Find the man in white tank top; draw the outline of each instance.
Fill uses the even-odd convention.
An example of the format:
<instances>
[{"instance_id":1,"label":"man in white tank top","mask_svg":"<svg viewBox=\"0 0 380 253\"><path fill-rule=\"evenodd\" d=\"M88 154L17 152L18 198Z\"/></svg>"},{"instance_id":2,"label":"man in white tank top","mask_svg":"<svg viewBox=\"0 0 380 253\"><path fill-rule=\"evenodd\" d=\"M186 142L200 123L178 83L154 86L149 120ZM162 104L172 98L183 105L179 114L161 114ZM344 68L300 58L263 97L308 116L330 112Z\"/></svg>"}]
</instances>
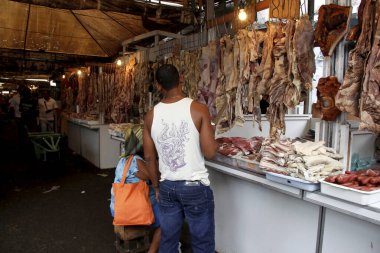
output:
<instances>
[{"instance_id":1,"label":"man in white tank top","mask_svg":"<svg viewBox=\"0 0 380 253\"><path fill-rule=\"evenodd\" d=\"M160 253L177 253L179 240L184 219L188 221L191 237L193 253L215 253L214 199L212 190L209 186L208 172L205 166L204 157L211 160L215 155L217 148L214 136L214 130L211 124L210 116L207 106L182 96L182 88L179 84L179 75L177 69L172 65L166 64L157 69L156 78L164 93L164 98L145 116L143 138L144 154L148 171L159 202L161 229ZM157 164L157 153L159 161Z\"/></svg>"}]
</instances>

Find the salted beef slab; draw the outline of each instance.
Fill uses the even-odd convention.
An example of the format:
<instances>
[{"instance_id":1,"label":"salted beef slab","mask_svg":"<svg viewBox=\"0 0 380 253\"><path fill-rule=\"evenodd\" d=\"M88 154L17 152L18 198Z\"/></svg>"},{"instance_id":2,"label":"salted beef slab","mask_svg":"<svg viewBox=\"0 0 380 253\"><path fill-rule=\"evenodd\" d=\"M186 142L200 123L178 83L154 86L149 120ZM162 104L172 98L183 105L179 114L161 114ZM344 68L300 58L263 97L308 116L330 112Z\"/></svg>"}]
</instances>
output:
<instances>
[{"instance_id":1,"label":"salted beef slab","mask_svg":"<svg viewBox=\"0 0 380 253\"><path fill-rule=\"evenodd\" d=\"M259 95L267 95L269 91L269 89L270 81L273 75L274 70L274 66L273 47L273 41L277 31L277 24L272 23L268 23L267 26L267 31L265 35L262 57L260 65L258 72L261 78L261 80L258 85L257 87L257 91Z\"/></svg>"},{"instance_id":2,"label":"salted beef slab","mask_svg":"<svg viewBox=\"0 0 380 253\"><path fill-rule=\"evenodd\" d=\"M286 55L286 36L283 25L276 25L276 35L273 41L273 51L272 53L274 57L274 71L273 76L270 81L269 94L269 106L267 112L267 117L270 124L270 137L277 140L280 138L280 135L285 133L285 114L287 109L284 103L285 94L286 88L289 84L288 73L289 64Z\"/></svg>"},{"instance_id":3,"label":"salted beef slab","mask_svg":"<svg viewBox=\"0 0 380 253\"><path fill-rule=\"evenodd\" d=\"M334 4L330 4L328 5L322 5L319 10L318 15L318 20L315 31L315 40L317 44L320 48L324 56L331 56L336 46L339 42L344 36L348 30L352 7L350 6L342 6Z\"/></svg>"},{"instance_id":4,"label":"salted beef slab","mask_svg":"<svg viewBox=\"0 0 380 253\"><path fill-rule=\"evenodd\" d=\"M361 2L358 9L358 24L351 28L346 37L346 41L357 41L359 37L360 36L363 19L363 15L364 9L366 2L366 0L361 0Z\"/></svg>"},{"instance_id":5,"label":"salted beef slab","mask_svg":"<svg viewBox=\"0 0 380 253\"><path fill-rule=\"evenodd\" d=\"M318 84L317 88L318 92L318 102L316 102L320 104L320 106L322 114L322 119L328 121L335 121L337 117L340 113L340 111L335 105L335 97L341 84L340 84L335 76L330 76L325 78L320 78Z\"/></svg>"},{"instance_id":6,"label":"salted beef slab","mask_svg":"<svg viewBox=\"0 0 380 253\"><path fill-rule=\"evenodd\" d=\"M363 82L363 87L361 97L361 118L360 129L370 130L376 133L380 133L380 4L377 0L376 7L376 14L375 16L377 24L375 24L376 29L374 34L375 34L371 51L366 68L365 78Z\"/></svg>"},{"instance_id":7,"label":"salted beef slab","mask_svg":"<svg viewBox=\"0 0 380 253\"><path fill-rule=\"evenodd\" d=\"M340 88L336 96L335 103L337 108L354 116L359 117L359 98L362 88L362 84L364 77L366 61L371 50L371 46L373 25L373 20L375 13L375 3L370 0L366 0L366 4L364 8L363 19L361 33L354 49L350 51L348 61L348 67L345 74L342 86Z\"/></svg>"},{"instance_id":8,"label":"salted beef slab","mask_svg":"<svg viewBox=\"0 0 380 253\"><path fill-rule=\"evenodd\" d=\"M315 55L313 49L313 40L314 42L313 28L308 15L303 15L296 23L296 29L294 35L294 39L293 44L296 57L298 72L300 74L302 82L302 89L309 91L312 87L312 83L313 75L316 69L315 62Z\"/></svg>"}]
</instances>

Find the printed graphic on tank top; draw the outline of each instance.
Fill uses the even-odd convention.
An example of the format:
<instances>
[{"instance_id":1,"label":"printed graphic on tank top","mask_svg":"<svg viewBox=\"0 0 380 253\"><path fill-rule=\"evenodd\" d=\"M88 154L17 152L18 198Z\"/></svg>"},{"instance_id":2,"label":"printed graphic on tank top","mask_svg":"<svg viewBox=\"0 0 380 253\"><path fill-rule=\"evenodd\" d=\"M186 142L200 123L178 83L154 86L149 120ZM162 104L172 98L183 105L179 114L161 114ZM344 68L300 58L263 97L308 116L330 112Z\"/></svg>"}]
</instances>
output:
<instances>
[{"instance_id":1,"label":"printed graphic on tank top","mask_svg":"<svg viewBox=\"0 0 380 253\"><path fill-rule=\"evenodd\" d=\"M182 120L178 127L173 122L169 128L169 124L164 121L164 119L161 119L161 124L163 127L163 129L158 136L157 141L158 146L162 153L162 157L161 158L163 162L171 171L176 172L180 168L186 166L185 157L185 143L189 141L188 134L190 133L188 123Z\"/></svg>"},{"instance_id":2,"label":"printed graphic on tank top","mask_svg":"<svg viewBox=\"0 0 380 253\"><path fill-rule=\"evenodd\" d=\"M153 120L151 130L151 135L156 147L159 158L159 168L161 175L160 181L166 180L175 181L181 180L200 181L204 184L209 185L208 173L205 164L204 157L201 151L199 137L199 132L194 123L191 114L191 104L193 100L189 98L185 98L173 103L158 103L154 108Z\"/></svg>"}]
</instances>

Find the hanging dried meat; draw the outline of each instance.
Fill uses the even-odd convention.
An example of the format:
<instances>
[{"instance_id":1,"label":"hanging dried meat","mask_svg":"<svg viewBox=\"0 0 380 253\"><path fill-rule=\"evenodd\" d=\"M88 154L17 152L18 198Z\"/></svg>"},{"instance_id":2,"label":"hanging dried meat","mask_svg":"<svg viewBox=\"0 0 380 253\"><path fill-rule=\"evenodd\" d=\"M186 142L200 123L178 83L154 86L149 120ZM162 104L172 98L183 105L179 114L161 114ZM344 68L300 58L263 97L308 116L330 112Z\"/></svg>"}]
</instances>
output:
<instances>
[{"instance_id":1,"label":"hanging dried meat","mask_svg":"<svg viewBox=\"0 0 380 253\"><path fill-rule=\"evenodd\" d=\"M301 91L301 83L302 83L300 74L298 70L298 66L299 64L296 50L295 43L299 42L299 36L296 36L295 32L296 32L296 21L292 20L288 20L288 22L285 27L286 40L285 45L286 50L287 54L288 66L289 66L288 71L288 77L290 81L286 87L284 102L288 108L293 108L299 104L300 97ZM298 29L297 34L300 34Z\"/></svg>"},{"instance_id":2,"label":"hanging dried meat","mask_svg":"<svg viewBox=\"0 0 380 253\"><path fill-rule=\"evenodd\" d=\"M269 107L267 111L267 116L270 123L270 137L276 140L280 139L280 135L285 133L285 114L287 109L284 103L285 93L286 88L289 84L288 73L288 69L289 65L288 63L285 44L286 42L286 35L283 30L284 26L282 24L278 24L272 27L275 27L273 45L273 49L272 53L274 58L274 67L273 76L270 81L269 86Z\"/></svg>"},{"instance_id":3,"label":"hanging dried meat","mask_svg":"<svg viewBox=\"0 0 380 253\"><path fill-rule=\"evenodd\" d=\"M330 76L328 77L319 79L317 89L317 95L318 99L317 104L317 108L321 108L322 119L328 121L335 121L337 117L340 113L340 111L335 105L335 97L341 84L340 84L335 76Z\"/></svg>"},{"instance_id":4,"label":"hanging dried meat","mask_svg":"<svg viewBox=\"0 0 380 253\"><path fill-rule=\"evenodd\" d=\"M272 52L273 48L274 38L276 36L277 28L277 24L272 23L268 23L267 26L267 30L264 42L262 58L260 65L259 72L261 79L257 87L257 91L259 95L267 95L269 91L269 89L270 81L273 75L274 69L274 60Z\"/></svg>"},{"instance_id":5,"label":"hanging dried meat","mask_svg":"<svg viewBox=\"0 0 380 253\"><path fill-rule=\"evenodd\" d=\"M135 69L135 65L137 64L135 56L131 56L128 62L125 67L116 70L115 79L116 84L114 89L115 89L114 93L116 96L113 101L112 106L111 117L114 123L118 123L127 122L127 117L128 117L127 113L130 106L132 105L133 101L132 91L135 85L133 76Z\"/></svg>"},{"instance_id":6,"label":"hanging dried meat","mask_svg":"<svg viewBox=\"0 0 380 253\"><path fill-rule=\"evenodd\" d=\"M313 28L308 15L300 17L302 18L296 22L296 29L295 29L293 45L297 64L298 72L301 77L302 84L302 88L308 91L312 89L312 83L313 75L316 69L315 64L315 55L313 49L313 43L314 39Z\"/></svg>"},{"instance_id":7,"label":"hanging dried meat","mask_svg":"<svg viewBox=\"0 0 380 253\"><path fill-rule=\"evenodd\" d=\"M135 68L136 69L134 77L135 87L133 94L134 98L133 101L136 101L132 104L134 104L133 110L134 116L135 118L139 118L139 122L143 120L143 115L148 111L148 107L146 105L150 104L148 100L149 98L148 90L149 88L148 67L148 63L141 61L139 61Z\"/></svg>"},{"instance_id":8,"label":"hanging dried meat","mask_svg":"<svg viewBox=\"0 0 380 253\"><path fill-rule=\"evenodd\" d=\"M234 117L235 112L234 107L235 107L236 91L236 85L237 71L234 64L234 42L227 34L220 39L221 55L221 75L218 86L216 90L216 96L215 103L217 112L217 116L214 120L217 126L217 133L222 133L227 131L233 127L234 123L235 115Z\"/></svg>"},{"instance_id":9,"label":"hanging dried meat","mask_svg":"<svg viewBox=\"0 0 380 253\"><path fill-rule=\"evenodd\" d=\"M222 58L221 56L222 64L222 73L223 77L225 80L225 90L228 91L232 90L232 89L237 87L237 83L236 78L237 80L238 71L236 68L236 64L234 64L234 40L229 37L229 36L226 35L222 37L220 41L221 45L221 50Z\"/></svg>"},{"instance_id":10,"label":"hanging dried meat","mask_svg":"<svg viewBox=\"0 0 380 253\"><path fill-rule=\"evenodd\" d=\"M257 88L261 78L259 74L259 69L261 58L261 52L260 48L264 39L264 32L252 30L248 32L248 41L250 68L250 72L248 88L248 112L252 113L254 121L257 121L260 131L262 130L261 123L261 114L260 103L261 97L259 93Z\"/></svg>"},{"instance_id":11,"label":"hanging dried meat","mask_svg":"<svg viewBox=\"0 0 380 253\"><path fill-rule=\"evenodd\" d=\"M198 101L207 105L212 119L216 118L217 112L215 98L216 100L216 90L219 82L220 72L220 42L213 41L209 42L208 46L202 48L202 52L199 64L201 72L200 73L200 79L198 83Z\"/></svg>"},{"instance_id":12,"label":"hanging dried meat","mask_svg":"<svg viewBox=\"0 0 380 253\"><path fill-rule=\"evenodd\" d=\"M330 4L328 5L322 5L319 10L318 15L318 20L315 31L315 40L317 44L320 48L324 56L331 56L336 46L348 31L351 14L352 6L342 6L334 4Z\"/></svg>"},{"instance_id":13,"label":"hanging dried meat","mask_svg":"<svg viewBox=\"0 0 380 253\"><path fill-rule=\"evenodd\" d=\"M352 115L359 117L359 98L364 75L367 58L371 50L372 32L374 24L373 23L375 4L371 0L367 0L364 9L363 19L361 33L354 49L350 51L348 61L348 67L345 73L343 83L338 92L335 100L337 108Z\"/></svg>"},{"instance_id":14,"label":"hanging dried meat","mask_svg":"<svg viewBox=\"0 0 380 253\"><path fill-rule=\"evenodd\" d=\"M376 133L380 133L380 16L380 4L377 0L376 4L375 25L373 45L371 51L365 71L365 76L362 88L360 109L361 111L361 117L360 129L370 130Z\"/></svg>"},{"instance_id":15,"label":"hanging dried meat","mask_svg":"<svg viewBox=\"0 0 380 253\"><path fill-rule=\"evenodd\" d=\"M359 38L361 31L363 19L363 14L366 2L366 0L361 0L361 2L358 8L358 14L357 12L358 18L358 24L351 28L346 37L346 40L349 41L357 41L358 37Z\"/></svg>"},{"instance_id":16,"label":"hanging dried meat","mask_svg":"<svg viewBox=\"0 0 380 253\"><path fill-rule=\"evenodd\" d=\"M238 31L235 41L234 52L234 57L235 67L238 71L236 96L235 105L235 124L242 126L245 122L243 110L245 106L247 111L248 104L246 104L245 99L248 95L248 83L250 75L250 66L249 43L248 30L242 29Z\"/></svg>"},{"instance_id":17,"label":"hanging dried meat","mask_svg":"<svg viewBox=\"0 0 380 253\"><path fill-rule=\"evenodd\" d=\"M197 98L198 88L197 84L198 84L200 76L200 68L198 63L200 59L201 55L201 50L194 50L190 52L188 51L183 51L181 52L182 64L180 71L183 77L183 90L184 94L193 99Z\"/></svg>"}]
</instances>

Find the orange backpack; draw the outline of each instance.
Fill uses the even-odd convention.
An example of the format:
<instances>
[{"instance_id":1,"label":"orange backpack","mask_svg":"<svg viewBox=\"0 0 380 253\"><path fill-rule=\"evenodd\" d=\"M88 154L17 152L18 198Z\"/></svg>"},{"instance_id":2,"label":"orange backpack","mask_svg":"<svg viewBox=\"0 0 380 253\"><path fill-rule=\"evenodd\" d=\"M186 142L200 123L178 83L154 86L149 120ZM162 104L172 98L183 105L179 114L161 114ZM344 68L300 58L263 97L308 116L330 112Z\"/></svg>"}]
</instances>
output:
<instances>
[{"instance_id":1,"label":"orange backpack","mask_svg":"<svg viewBox=\"0 0 380 253\"><path fill-rule=\"evenodd\" d=\"M122 178L120 183L113 183L114 199L114 218L113 225L122 225L126 226L141 225L151 225L154 221L154 216L153 212L149 198L149 187L144 180L140 180L136 183L124 183L129 169L133 159L132 154L128 159L125 164Z\"/></svg>"}]
</instances>

